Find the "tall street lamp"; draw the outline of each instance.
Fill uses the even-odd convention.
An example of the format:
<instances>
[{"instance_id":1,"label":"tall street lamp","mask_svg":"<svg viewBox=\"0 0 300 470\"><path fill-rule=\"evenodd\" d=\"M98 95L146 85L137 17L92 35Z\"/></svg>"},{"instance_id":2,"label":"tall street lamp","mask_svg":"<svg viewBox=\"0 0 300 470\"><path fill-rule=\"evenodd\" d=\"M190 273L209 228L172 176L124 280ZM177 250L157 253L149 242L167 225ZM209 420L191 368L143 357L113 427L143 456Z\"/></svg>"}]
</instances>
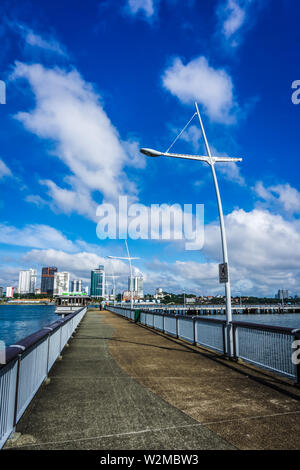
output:
<instances>
[{"instance_id":1,"label":"tall street lamp","mask_svg":"<svg viewBox=\"0 0 300 470\"><path fill-rule=\"evenodd\" d=\"M131 261L141 259L137 257L131 257L129 251L129 250L126 238L125 241L125 243L128 256L126 257L108 256L107 257L107 258L114 259L127 260L129 261L130 273L130 294L131 310L133 307L133 285L132 266Z\"/></svg>"},{"instance_id":2,"label":"tall street lamp","mask_svg":"<svg viewBox=\"0 0 300 470\"><path fill-rule=\"evenodd\" d=\"M229 356L233 356L233 340L231 324L232 320L231 299L231 292L229 272L228 254L226 236L223 212L219 189L215 168L215 163L220 162L237 162L242 161L242 158L220 157L212 156L205 132L202 120L197 103L195 102L196 111L193 117L197 115L198 117L206 149L207 156L178 154L174 153L162 152L147 148L140 149L141 153L153 157L157 157L161 156L185 159L202 161L208 164L211 168L218 206L223 258L223 265L220 265L220 282L225 283L226 301L226 318L228 337L228 352ZM222 279L221 273L223 273L223 277Z\"/></svg>"}]
</instances>

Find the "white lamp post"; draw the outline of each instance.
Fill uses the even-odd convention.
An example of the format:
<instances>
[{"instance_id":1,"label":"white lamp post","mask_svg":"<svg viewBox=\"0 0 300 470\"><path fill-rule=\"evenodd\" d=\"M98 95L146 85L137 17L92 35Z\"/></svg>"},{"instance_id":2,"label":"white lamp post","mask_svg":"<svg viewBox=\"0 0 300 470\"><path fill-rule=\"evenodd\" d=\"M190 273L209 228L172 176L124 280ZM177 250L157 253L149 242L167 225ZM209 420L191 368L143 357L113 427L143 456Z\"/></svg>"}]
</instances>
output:
<instances>
[{"instance_id":1,"label":"white lamp post","mask_svg":"<svg viewBox=\"0 0 300 470\"><path fill-rule=\"evenodd\" d=\"M200 125L205 144L207 156L178 154L165 152L160 152L156 150L145 148L140 149L141 153L153 157L157 157L162 156L192 160L203 161L209 165L211 169L214 183L218 206L220 226L222 246L223 262L227 270L227 278L225 283L226 301L226 317L228 336L228 350L229 356L233 356L233 342L231 324L232 319L231 300L231 293L229 272L228 255L226 236L223 212L217 178L214 165L218 162L235 162L242 161L242 158L218 157L212 156L205 132L203 124L197 103L195 103L196 112L193 116L197 115L199 120Z\"/></svg>"},{"instance_id":2,"label":"white lamp post","mask_svg":"<svg viewBox=\"0 0 300 470\"><path fill-rule=\"evenodd\" d=\"M107 258L114 259L127 260L129 261L130 273L130 294L131 306L131 310L133 307L133 288L132 290L133 284L132 267L131 260L136 260L141 258L139 258L130 256L128 246L127 241L125 238L125 242L128 256L126 257L108 256L107 257Z\"/></svg>"}]
</instances>

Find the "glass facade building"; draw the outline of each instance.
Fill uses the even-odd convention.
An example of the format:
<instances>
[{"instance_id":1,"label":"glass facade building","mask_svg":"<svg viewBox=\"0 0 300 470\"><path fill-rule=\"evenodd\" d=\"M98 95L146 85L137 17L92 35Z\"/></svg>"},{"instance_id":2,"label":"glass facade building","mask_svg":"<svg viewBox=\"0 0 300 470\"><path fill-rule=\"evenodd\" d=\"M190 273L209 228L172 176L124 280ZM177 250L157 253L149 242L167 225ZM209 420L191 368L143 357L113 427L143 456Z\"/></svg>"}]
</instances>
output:
<instances>
[{"instance_id":1,"label":"glass facade building","mask_svg":"<svg viewBox=\"0 0 300 470\"><path fill-rule=\"evenodd\" d=\"M54 287L54 275L57 271L57 267L44 267L43 269L42 267L41 286L41 293L44 294L53 295Z\"/></svg>"},{"instance_id":2,"label":"glass facade building","mask_svg":"<svg viewBox=\"0 0 300 470\"><path fill-rule=\"evenodd\" d=\"M96 297L96 298L100 297L104 298L105 296L105 275L104 266L100 265L98 269L95 269L91 271L91 281L90 296L92 297Z\"/></svg>"}]
</instances>

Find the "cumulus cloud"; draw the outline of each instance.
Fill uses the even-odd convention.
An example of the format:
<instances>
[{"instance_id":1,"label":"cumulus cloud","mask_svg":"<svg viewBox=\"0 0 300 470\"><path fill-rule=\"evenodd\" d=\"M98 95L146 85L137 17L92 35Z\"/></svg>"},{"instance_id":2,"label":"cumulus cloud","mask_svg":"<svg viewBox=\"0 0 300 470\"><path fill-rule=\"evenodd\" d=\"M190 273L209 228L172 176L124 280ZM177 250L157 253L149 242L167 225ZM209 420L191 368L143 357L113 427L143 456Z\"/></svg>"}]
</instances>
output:
<instances>
[{"instance_id":1,"label":"cumulus cloud","mask_svg":"<svg viewBox=\"0 0 300 470\"><path fill-rule=\"evenodd\" d=\"M92 219L95 212L95 204L92 193L98 190L106 200L113 200L119 193L135 196L137 191L133 183L129 181L124 171L124 167L128 165L141 165L132 158L131 153L134 145L132 141L125 147L118 133L105 112L99 96L90 84L84 81L76 70L69 71L57 68L49 70L40 64L28 64L17 62L15 66L12 78L27 80L33 92L36 103L35 108L29 111L17 113L15 118L24 124L25 128L41 138L46 139L54 145L53 153L64 162L71 172L65 179L66 187L60 187L52 180L42 181L49 189L49 194L57 208L68 213L75 211Z\"/></svg>"},{"instance_id":2,"label":"cumulus cloud","mask_svg":"<svg viewBox=\"0 0 300 470\"><path fill-rule=\"evenodd\" d=\"M300 222L296 220L287 220L281 216L272 214L268 210L256 209L248 212L238 209L224 217L227 232L232 290L234 295L241 293L247 295L271 295L276 293L278 289L284 287L295 293L299 294L298 288L300 279ZM118 279L118 290L126 289L129 270L128 263L121 260L109 260L97 253L93 247L83 243L69 241L60 233L43 226L29 226L22 230L0 228L0 240L21 245L40 247L27 252L22 258L22 263L38 265L53 265L70 272L72 277L79 277L89 283L90 270L103 263L108 274L114 272ZM180 292L184 291L200 294L224 294L224 287L218 283L218 265L222 259L219 223L217 221L206 225L205 232L205 241L201 256L198 263L194 253L191 261L191 252L175 262L165 262L155 259L144 264L142 261L136 263L135 270L143 273L146 292L153 292L155 288L160 287L167 291Z\"/></svg>"},{"instance_id":3,"label":"cumulus cloud","mask_svg":"<svg viewBox=\"0 0 300 470\"><path fill-rule=\"evenodd\" d=\"M149 18L153 16L155 12L155 6L158 2L158 0L128 0L127 3L127 8L129 12L130 13L134 15L138 14L140 12L144 14L145 16Z\"/></svg>"},{"instance_id":4,"label":"cumulus cloud","mask_svg":"<svg viewBox=\"0 0 300 470\"><path fill-rule=\"evenodd\" d=\"M51 248L52 249L32 250L23 255L22 261L28 264L33 263L39 265L57 266L59 270L70 272L72 278L80 278L85 282L89 283L92 269L98 268L99 265L104 265L107 274L114 273L118 279L119 289L121 284L124 289L126 286L129 270L128 263L124 262L121 260L110 260L95 253L86 251L74 253L68 253L63 250Z\"/></svg>"},{"instance_id":5,"label":"cumulus cloud","mask_svg":"<svg viewBox=\"0 0 300 470\"><path fill-rule=\"evenodd\" d=\"M0 159L0 179L6 176L10 176L12 175L11 171L3 161L3 160Z\"/></svg>"},{"instance_id":6,"label":"cumulus cloud","mask_svg":"<svg viewBox=\"0 0 300 470\"><path fill-rule=\"evenodd\" d=\"M232 265L240 274L240 278L250 279L256 289L269 293L271 286L275 289L288 282L290 288L295 288L299 283L300 277L300 241L299 224L298 220L288 221L280 215L275 215L266 210L256 209L248 212L241 209L234 211L225 217L230 259ZM214 259L221 259L219 225L215 223L207 226L205 232L205 240L204 249L205 253Z\"/></svg>"},{"instance_id":7,"label":"cumulus cloud","mask_svg":"<svg viewBox=\"0 0 300 470\"><path fill-rule=\"evenodd\" d=\"M266 210L255 209L252 211L236 210L224 217L227 232L232 290L234 295L239 294L268 296L276 293L279 288L286 287L291 291L299 294L300 268L300 225L298 221L288 221L279 215L274 215ZM207 225L205 229L205 242L202 253L208 260L204 262L186 261L177 261L173 263L162 262L157 260L147 264L147 281L154 288L159 286L166 290L181 292L185 289L190 292L201 294L224 294L224 288L218 283L218 263L222 262L221 244L219 223L215 222Z\"/></svg>"},{"instance_id":8,"label":"cumulus cloud","mask_svg":"<svg viewBox=\"0 0 300 470\"><path fill-rule=\"evenodd\" d=\"M191 104L195 101L201 104L211 121L220 123L231 124L235 122L238 106L234 94L234 88L231 76L223 69L219 69L212 67L204 56L200 56L185 64L182 61L179 57L175 58L171 66L166 69L162 77L163 87L185 104Z\"/></svg>"},{"instance_id":9,"label":"cumulus cloud","mask_svg":"<svg viewBox=\"0 0 300 470\"><path fill-rule=\"evenodd\" d=\"M0 243L11 245L40 248L51 247L56 247L58 246L63 250L74 252L77 249L73 242L69 240L58 230L48 225L30 224L22 228L18 228L7 224L0 224Z\"/></svg>"},{"instance_id":10,"label":"cumulus cloud","mask_svg":"<svg viewBox=\"0 0 300 470\"><path fill-rule=\"evenodd\" d=\"M254 190L258 197L268 203L268 205L276 208L290 214L300 214L300 192L289 184L280 184L267 187L264 186L263 182L259 181L255 184Z\"/></svg>"}]
</instances>

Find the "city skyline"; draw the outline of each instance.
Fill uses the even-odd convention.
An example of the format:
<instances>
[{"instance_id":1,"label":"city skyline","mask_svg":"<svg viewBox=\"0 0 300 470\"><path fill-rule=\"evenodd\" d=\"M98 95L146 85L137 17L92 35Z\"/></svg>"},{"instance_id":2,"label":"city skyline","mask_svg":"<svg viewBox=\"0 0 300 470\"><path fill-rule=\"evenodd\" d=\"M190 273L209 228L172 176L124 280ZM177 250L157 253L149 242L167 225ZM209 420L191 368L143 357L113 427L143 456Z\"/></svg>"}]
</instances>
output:
<instances>
[{"instance_id":1,"label":"city skyline","mask_svg":"<svg viewBox=\"0 0 300 470\"><path fill-rule=\"evenodd\" d=\"M187 252L180 241L129 239L130 249L141 260L135 268L142 271L147 289L153 292L160 284L166 291L179 292L184 285L192 292L205 292L211 295L224 294L218 280L218 264L221 258L215 196L205 169L199 163L147 159L139 154L139 147L166 149L192 116L194 99L198 101L214 155L244 157L242 165L219 166L216 170L219 178L227 230L233 295L243 294L273 297L277 289L288 289L291 294L298 294L300 282L300 235L299 231L300 195L298 179L298 127L300 108L297 104L298 56L297 30L300 8L295 0L272 2L267 0L243 2L237 11L230 7L228 0L214 0L210 2L165 0L154 2L121 1L119 6L96 0L87 4L61 5L62 16L58 16L50 1L37 6L30 0L22 8L15 0L2 2L0 11L3 22L0 36L5 43L0 55L0 79L6 83L6 104L0 104L1 132L0 141L0 186L2 218L0 226L0 286L18 286L18 273L31 267L39 272L43 266L54 266L89 285L90 270L103 264L109 272L106 254L126 255L124 240L99 240L96 233L98 204L115 202L122 195L149 208L153 204L204 204L205 242L202 251ZM174 146L174 152L203 153L203 142L198 124L194 120ZM126 288L127 263L115 259L114 269ZM89 27L77 28L84 17ZM61 19L68 14L68 23Z\"/></svg>"}]
</instances>

